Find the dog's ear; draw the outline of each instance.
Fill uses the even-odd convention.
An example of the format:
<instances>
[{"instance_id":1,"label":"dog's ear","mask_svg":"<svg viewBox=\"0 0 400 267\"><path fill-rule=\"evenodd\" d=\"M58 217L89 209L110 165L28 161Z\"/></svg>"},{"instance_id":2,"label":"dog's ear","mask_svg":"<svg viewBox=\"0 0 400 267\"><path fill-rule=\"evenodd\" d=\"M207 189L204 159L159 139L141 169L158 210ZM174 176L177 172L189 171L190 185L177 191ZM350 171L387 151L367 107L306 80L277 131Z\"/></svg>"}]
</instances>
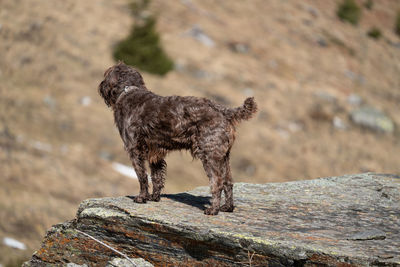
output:
<instances>
[{"instance_id":1,"label":"dog's ear","mask_svg":"<svg viewBox=\"0 0 400 267\"><path fill-rule=\"evenodd\" d=\"M110 67L104 72L103 77L106 77L112 70L114 66L113 66L111 67Z\"/></svg>"},{"instance_id":2,"label":"dog's ear","mask_svg":"<svg viewBox=\"0 0 400 267\"><path fill-rule=\"evenodd\" d=\"M113 66L106 70L106 71L104 74L105 80L111 88L115 87L117 85L118 81L118 76L119 70L118 65L114 66Z\"/></svg>"},{"instance_id":3,"label":"dog's ear","mask_svg":"<svg viewBox=\"0 0 400 267\"><path fill-rule=\"evenodd\" d=\"M110 106L109 95L108 97L109 92L108 88L109 88L107 83L104 79L99 85L98 87L98 91L101 96L104 100L104 101L108 107Z\"/></svg>"},{"instance_id":4,"label":"dog's ear","mask_svg":"<svg viewBox=\"0 0 400 267\"><path fill-rule=\"evenodd\" d=\"M113 89L114 87L118 82L118 74L117 76L118 70L115 69L119 66L116 65L109 68L104 72L104 79L100 84L98 88L99 93L103 98L108 107L109 106L111 105Z\"/></svg>"}]
</instances>

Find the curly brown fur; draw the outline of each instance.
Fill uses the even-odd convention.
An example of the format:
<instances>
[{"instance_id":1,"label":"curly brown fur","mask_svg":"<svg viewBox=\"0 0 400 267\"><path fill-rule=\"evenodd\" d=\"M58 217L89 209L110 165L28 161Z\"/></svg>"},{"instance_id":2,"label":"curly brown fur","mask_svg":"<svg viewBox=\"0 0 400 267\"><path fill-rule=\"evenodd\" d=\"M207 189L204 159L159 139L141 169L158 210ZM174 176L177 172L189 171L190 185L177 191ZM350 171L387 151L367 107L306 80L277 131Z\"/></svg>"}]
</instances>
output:
<instances>
[{"instance_id":1,"label":"curly brown fur","mask_svg":"<svg viewBox=\"0 0 400 267\"><path fill-rule=\"evenodd\" d=\"M227 108L208 99L193 97L171 96L164 97L155 94L147 89L142 77L139 72L123 63L119 63L106 70L103 81L99 84L99 92L106 104L113 109L115 122L138 177L140 185L140 194L135 198L135 202L144 203L148 200L159 201L161 191L164 187L166 167L166 163L164 159L169 151L185 149L189 150L194 158L200 159L211 184L212 201L210 208L206 209L204 213L210 215L218 214L219 210L227 212L232 212L234 208L233 197L233 183L229 163L229 154L235 138L235 127L240 121L249 119L258 110L254 98L247 98L242 107L232 108ZM151 196L148 191L148 179L145 167L145 160L149 162L153 186L153 191ZM220 207L221 195L223 190L225 195L225 204Z\"/></svg>"}]
</instances>

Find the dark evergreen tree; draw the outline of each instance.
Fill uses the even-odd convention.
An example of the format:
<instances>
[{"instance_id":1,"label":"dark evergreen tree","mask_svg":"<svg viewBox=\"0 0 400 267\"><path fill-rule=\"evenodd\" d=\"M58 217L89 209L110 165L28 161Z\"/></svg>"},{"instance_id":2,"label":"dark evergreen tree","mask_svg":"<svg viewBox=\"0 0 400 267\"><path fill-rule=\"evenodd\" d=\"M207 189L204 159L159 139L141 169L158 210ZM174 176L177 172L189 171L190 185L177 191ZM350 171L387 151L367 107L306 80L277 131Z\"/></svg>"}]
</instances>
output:
<instances>
[{"instance_id":1,"label":"dark evergreen tree","mask_svg":"<svg viewBox=\"0 0 400 267\"><path fill-rule=\"evenodd\" d=\"M114 51L114 57L116 60L120 60L141 70L160 75L164 75L173 68L173 62L165 53L161 46L159 36L155 29L156 20L153 16L145 19L140 25L135 25L132 29L130 35L124 40L117 44Z\"/></svg>"}]
</instances>

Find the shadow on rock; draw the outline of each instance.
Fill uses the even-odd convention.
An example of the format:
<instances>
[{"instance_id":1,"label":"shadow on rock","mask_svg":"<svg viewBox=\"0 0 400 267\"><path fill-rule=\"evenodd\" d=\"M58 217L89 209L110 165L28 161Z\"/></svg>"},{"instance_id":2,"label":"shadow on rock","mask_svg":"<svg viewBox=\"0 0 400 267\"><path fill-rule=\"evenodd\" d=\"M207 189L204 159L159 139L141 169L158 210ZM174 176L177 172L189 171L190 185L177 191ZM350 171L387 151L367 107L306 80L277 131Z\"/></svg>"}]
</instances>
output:
<instances>
[{"instance_id":1,"label":"shadow on rock","mask_svg":"<svg viewBox=\"0 0 400 267\"><path fill-rule=\"evenodd\" d=\"M201 210L205 210L207 205L211 204L210 203L210 197L198 196L193 195L186 193L180 193L178 194L164 194L161 196L178 202L179 202L195 207Z\"/></svg>"}]
</instances>

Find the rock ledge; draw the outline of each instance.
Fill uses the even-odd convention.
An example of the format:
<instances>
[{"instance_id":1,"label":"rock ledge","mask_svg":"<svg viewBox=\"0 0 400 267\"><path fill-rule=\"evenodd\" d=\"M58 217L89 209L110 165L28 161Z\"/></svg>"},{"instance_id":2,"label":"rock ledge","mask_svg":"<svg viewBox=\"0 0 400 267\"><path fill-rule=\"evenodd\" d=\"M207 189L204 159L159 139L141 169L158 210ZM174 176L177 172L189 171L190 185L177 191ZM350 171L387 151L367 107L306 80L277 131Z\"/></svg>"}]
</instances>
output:
<instances>
[{"instance_id":1,"label":"rock ledge","mask_svg":"<svg viewBox=\"0 0 400 267\"><path fill-rule=\"evenodd\" d=\"M209 191L207 187L201 187L189 192L171 195L164 195L159 203L137 204L128 197L93 199L86 200L81 203L74 220L53 226L46 234L42 246L24 266L65 266L69 263L92 266L103 266L119 255L91 239L79 233L77 229L102 241L132 258L142 258L156 266L339 266L400 266L400 176L385 174L367 173L362 174L283 183L261 184L235 183L234 193L236 208L233 213L221 213L216 216L205 216L202 211L209 202Z\"/></svg>"}]
</instances>

